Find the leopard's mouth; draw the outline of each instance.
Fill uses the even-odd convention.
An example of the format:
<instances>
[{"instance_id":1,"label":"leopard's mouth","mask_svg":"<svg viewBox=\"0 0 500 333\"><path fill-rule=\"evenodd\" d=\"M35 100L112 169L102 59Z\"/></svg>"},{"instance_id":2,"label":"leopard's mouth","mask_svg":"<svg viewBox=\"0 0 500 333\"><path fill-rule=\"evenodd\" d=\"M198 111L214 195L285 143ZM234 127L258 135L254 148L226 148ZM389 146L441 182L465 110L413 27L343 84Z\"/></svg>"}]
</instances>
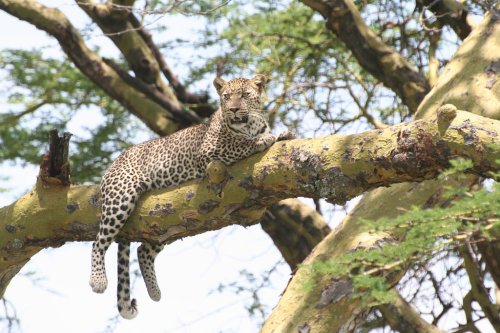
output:
<instances>
[{"instance_id":1,"label":"leopard's mouth","mask_svg":"<svg viewBox=\"0 0 500 333\"><path fill-rule=\"evenodd\" d=\"M248 117L249 116L245 115L241 117L239 117L235 116L234 118L230 119L230 124L243 124L248 122Z\"/></svg>"}]
</instances>

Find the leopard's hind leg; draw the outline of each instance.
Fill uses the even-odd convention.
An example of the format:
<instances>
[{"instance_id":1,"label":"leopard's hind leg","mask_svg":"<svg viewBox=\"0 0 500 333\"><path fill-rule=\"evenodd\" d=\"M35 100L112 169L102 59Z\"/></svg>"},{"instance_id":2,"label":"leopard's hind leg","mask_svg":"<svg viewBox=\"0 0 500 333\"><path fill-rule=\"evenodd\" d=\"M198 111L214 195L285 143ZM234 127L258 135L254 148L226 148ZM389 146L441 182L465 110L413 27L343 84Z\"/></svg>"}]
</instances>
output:
<instances>
[{"instance_id":1,"label":"leopard's hind leg","mask_svg":"<svg viewBox=\"0 0 500 333\"><path fill-rule=\"evenodd\" d=\"M144 243L137 249L139 264L143 278L145 282L150 298L155 301L159 301L161 298L161 292L158 285L155 272L154 263L157 254L161 252L165 245L153 245L148 243Z\"/></svg>"},{"instance_id":2,"label":"leopard's hind leg","mask_svg":"<svg viewBox=\"0 0 500 333\"><path fill-rule=\"evenodd\" d=\"M91 274L89 283L95 293L103 293L107 287L107 281L105 267L105 253L123 225L133 210L140 195L145 189L141 182L120 188L105 177L101 185L102 200L101 219L99 231L92 247Z\"/></svg>"}]
</instances>

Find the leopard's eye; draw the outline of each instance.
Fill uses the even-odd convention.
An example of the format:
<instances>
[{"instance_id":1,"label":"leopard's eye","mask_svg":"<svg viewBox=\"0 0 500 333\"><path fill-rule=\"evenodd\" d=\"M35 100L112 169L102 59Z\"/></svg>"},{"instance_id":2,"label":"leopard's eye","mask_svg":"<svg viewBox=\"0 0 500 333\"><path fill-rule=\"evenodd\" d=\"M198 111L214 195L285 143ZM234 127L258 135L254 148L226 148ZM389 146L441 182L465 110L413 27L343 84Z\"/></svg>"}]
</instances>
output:
<instances>
[{"instance_id":1,"label":"leopard's eye","mask_svg":"<svg viewBox=\"0 0 500 333\"><path fill-rule=\"evenodd\" d=\"M244 96L245 98L250 96L250 93L248 92L243 92L242 94L243 98Z\"/></svg>"},{"instance_id":2,"label":"leopard's eye","mask_svg":"<svg viewBox=\"0 0 500 333\"><path fill-rule=\"evenodd\" d=\"M223 97L224 100L228 100L230 96L229 95L228 93L224 93L222 97Z\"/></svg>"}]
</instances>

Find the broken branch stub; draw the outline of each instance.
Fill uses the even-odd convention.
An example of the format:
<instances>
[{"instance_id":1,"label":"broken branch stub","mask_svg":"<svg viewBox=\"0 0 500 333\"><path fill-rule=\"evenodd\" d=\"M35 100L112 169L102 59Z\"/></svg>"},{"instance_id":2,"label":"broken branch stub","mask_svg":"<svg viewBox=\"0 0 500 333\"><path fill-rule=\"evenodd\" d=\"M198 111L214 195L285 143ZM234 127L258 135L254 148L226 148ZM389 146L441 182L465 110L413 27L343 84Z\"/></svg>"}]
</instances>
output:
<instances>
[{"instance_id":1,"label":"broken branch stub","mask_svg":"<svg viewBox=\"0 0 500 333\"><path fill-rule=\"evenodd\" d=\"M54 129L49 132L49 152L42 157L42 161L40 166L39 177L44 184L61 185L66 186L70 185L70 165L68 155L69 157L69 142L72 134L68 132L64 132L62 136L59 136L57 129Z\"/></svg>"}]
</instances>

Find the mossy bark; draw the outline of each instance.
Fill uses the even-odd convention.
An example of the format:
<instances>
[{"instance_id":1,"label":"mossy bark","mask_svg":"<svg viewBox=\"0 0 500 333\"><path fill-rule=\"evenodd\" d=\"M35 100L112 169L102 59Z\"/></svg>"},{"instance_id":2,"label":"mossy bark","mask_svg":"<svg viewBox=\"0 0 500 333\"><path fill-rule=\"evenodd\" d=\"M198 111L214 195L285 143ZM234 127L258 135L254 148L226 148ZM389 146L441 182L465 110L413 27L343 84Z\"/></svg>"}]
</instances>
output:
<instances>
[{"instance_id":1,"label":"mossy bark","mask_svg":"<svg viewBox=\"0 0 500 333\"><path fill-rule=\"evenodd\" d=\"M484 21L474 29L445 68L436 85L421 104L416 114L418 118L433 119L441 105L452 103L459 108L495 119L500 118L500 83L496 82L500 73L497 67L500 51L500 4L496 9L485 17ZM308 269L304 267L299 269L289 284L282 297L260 332L354 332L363 323L368 309L362 307L358 300L350 298L351 289L349 283L336 281L333 276L322 276L317 278L313 289L306 292L303 287L308 278L307 273ZM411 183L393 185L388 188L378 188L366 194L352 212L346 218L339 229L327 236L313 251L304 264L339 256L360 247L368 247L373 243L382 241L391 235L374 233L368 234L359 232L358 223L363 219L374 219L395 216L412 206L423 206L439 197L443 183L430 179L419 184ZM318 306L323 295L330 290L335 290L338 297L333 299L325 306ZM397 282L398 275L392 282ZM469 178L467 182L475 182Z\"/></svg>"}]
</instances>

